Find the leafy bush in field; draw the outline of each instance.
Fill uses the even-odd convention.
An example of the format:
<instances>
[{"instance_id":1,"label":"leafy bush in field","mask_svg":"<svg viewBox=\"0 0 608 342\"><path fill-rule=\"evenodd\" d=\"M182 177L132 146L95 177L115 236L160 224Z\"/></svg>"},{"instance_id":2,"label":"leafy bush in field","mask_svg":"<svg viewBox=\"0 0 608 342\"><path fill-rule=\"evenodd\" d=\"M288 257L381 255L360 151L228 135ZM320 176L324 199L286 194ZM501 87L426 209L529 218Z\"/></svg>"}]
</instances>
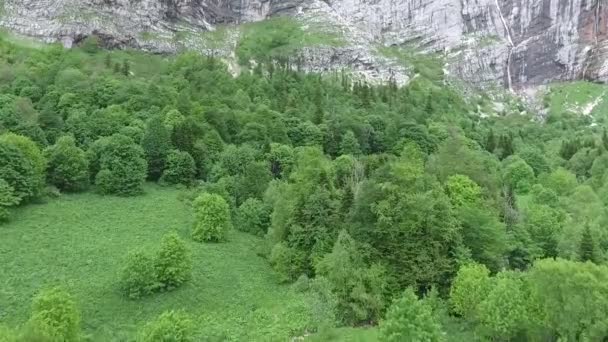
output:
<instances>
[{"instance_id":1,"label":"leafy bush in field","mask_svg":"<svg viewBox=\"0 0 608 342\"><path fill-rule=\"evenodd\" d=\"M195 212L195 225L192 233L194 240L201 242L205 241L210 242L218 242L224 240L227 232L231 227L230 209L228 203L220 196L216 194L204 193L194 200L193 205Z\"/></svg>"},{"instance_id":2,"label":"leafy bush in field","mask_svg":"<svg viewBox=\"0 0 608 342\"><path fill-rule=\"evenodd\" d=\"M150 294L157 290L159 286L155 270L154 259L142 251L136 251L128 254L125 265L121 272L120 281L120 287L122 292L128 297L132 299L137 299Z\"/></svg>"},{"instance_id":3,"label":"leafy bush in field","mask_svg":"<svg viewBox=\"0 0 608 342\"><path fill-rule=\"evenodd\" d=\"M87 187L89 180L89 173L88 175L89 166L85 152L77 146L73 137L69 136L65 136L58 139L55 144L45 150L45 154L48 161L47 171L47 178L48 182L63 191L67 192L83 190Z\"/></svg>"},{"instance_id":4,"label":"leafy bush in field","mask_svg":"<svg viewBox=\"0 0 608 342\"><path fill-rule=\"evenodd\" d=\"M64 291L58 288L53 289L42 292L34 298L32 308L32 315L28 323L28 328L40 335L47 337L51 341L64 341L66 342L79 341L81 336L80 323L80 314L71 296Z\"/></svg>"},{"instance_id":5,"label":"leafy bush in field","mask_svg":"<svg viewBox=\"0 0 608 342\"><path fill-rule=\"evenodd\" d=\"M170 290L180 286L191 278L192 268L192 263L190 254L183 240L174 232L163 237L160 248L156 256L154 263L154 267L157 281L162 290Z\"/></svg>"},{"instance_id":6,"label":"leafy bush in field","mask_svg":"<svg viewBox=\"0 0 608 342\"><path fill-rule=\"evenodd\" d=\"M4 142L0 142L0 179L3 179L12 189L14 197L20 202L30 199L35 195L38 189L39 182L35 167L32 161L23 154L19 149L8 143Z\"/></svg>"},{"instance_id":7,"label":"leafy bush in field","mask_svg":"<svg viewBox=\"0 0 608 342\"><path fill-rule=\"evenodd\" d=\"M156 319L148 324L143 328L137 341L140 342L190 342L194 341L193 332L193 323L190 317L183 312L169 311L163 313Z\"/></svg>"},{"instance_id":8,"label":"leafy bush in field","mask_svg":"<svg viewBox=\"0 0 608 342\"><path fill-rule=\"evenodd\" d=\"M47 162L38 145L28 137L12 133L6 133L0 136L0 143L7 143L19 149L25 157L31 161L33 165L35 173L34 182L35 182L34 189L34 195L39 195L44 185L45 171Z\"/></svg>"},{"instance_id":9,"label":"leafy bush in field","mask_svg":"<svg viewBox=\"0 0 608 342\"><path fill-rule=\"evenodd\" d=\"M100 192L104 194L113 194L127 196L140 194L143 190L143 185L145 181L147 173L147 165L144 157L144 153L143 149L129 138L123 135L117 134L110 137L102 138L96 141L88 152L89 154L90 167L95 177L95 184Z\"/></svg>"},{"instance_id":10,"label":"leafy bush in field","mask_svg":"<svg viewBox=\"0 0 608 342\"><path fill-rule=\"evenodd\" d=\"M187 152L177 150L173 150L168 153L164 171L161 178L161 182L172 184L181 184L188 185L193 182L196 174L196 167L195 162L191 155Z\"/></svg>"},{"instance_id":11,"label":"leafy bush in field","mask_svg":"<svg viewBox=\"0 0 608 342\"><path fill-rule=\"evenodd\" d=\"M192 263L190 253L184 241L175 233L169 233L163 237L159 249L154 257L142 251L131 252L127 257L125 267L121 270L119 285L123 293L128 297L132 299L138 299L159 291L170 291L182 285L191 278L192 268Z\"/></svg>"}]
</instances>

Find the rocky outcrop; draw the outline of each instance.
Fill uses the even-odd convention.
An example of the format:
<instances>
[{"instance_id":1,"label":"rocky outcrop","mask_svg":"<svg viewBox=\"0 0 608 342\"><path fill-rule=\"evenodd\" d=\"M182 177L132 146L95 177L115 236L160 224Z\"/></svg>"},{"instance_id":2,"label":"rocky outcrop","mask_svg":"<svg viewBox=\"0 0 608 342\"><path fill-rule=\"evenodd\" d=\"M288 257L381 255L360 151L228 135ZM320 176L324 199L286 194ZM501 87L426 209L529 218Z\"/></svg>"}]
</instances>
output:
<instances>
[{"instance_id":1,"label":"rocky outcrop","mask_svg":"<svg viewBox=\"0 0 608 342\"><path fill-rule=\"evenodd\" d=\"M5 0L0 25L16 32L49 41L61 41L68 46L91 34L98 34L108 46L131 46L153 51L170 52L185 47L205 50L204 44L188 38L223 24L237 24L262 20L273 15L291 15L309 25L321 26L340 33L347 43L343 46L319 46L302 49L296 56L307 70L322 71L348 68L372 81L394 80L402 85L412 73L407 67L379 53L378 46L414 47L431 53L443 54L446 62L445 73L480 86L500 85L515 89L561 80L586 79L608 82L608 2L604 0L295 0ZM239 38L233 36L222 55L228 56Z\"/></svg>"}]
</instances>

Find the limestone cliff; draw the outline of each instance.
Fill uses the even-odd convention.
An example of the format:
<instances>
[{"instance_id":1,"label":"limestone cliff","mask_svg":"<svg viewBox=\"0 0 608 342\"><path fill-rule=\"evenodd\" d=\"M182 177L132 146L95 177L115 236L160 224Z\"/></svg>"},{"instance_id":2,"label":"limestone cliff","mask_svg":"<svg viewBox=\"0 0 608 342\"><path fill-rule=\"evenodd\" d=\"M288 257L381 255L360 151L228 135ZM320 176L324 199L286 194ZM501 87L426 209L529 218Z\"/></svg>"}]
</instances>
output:
<instances>
[{"instance_id":1,"label":"limestone cliff","mask_svg":"<svg viewBox=\"0 0 608 342\"><path fill-rule=\"evenodd\" d=\"M392 79L404 84L412 72L407 67L379 53L378 46L413 47L445 56L445 72L480 86L501 84L506 87L517 88L541 84L557 80L586 79L608 82L608 1L604 0L296 0L4 0L0 25L16 32L49 41L62 41L67 47L91 34L97 34L110 46L130 46L160 52L174 51L182 46L203 50L209 47L195 39L175 39L178 33L190 33L189 38L200 32L212 30L220 24L237 24L262 20L275 15L291 15L307 25L321 26L340 33L347 42L344 46L317 46L304 48L297 54L308 70L322 71L347 67L373 81ZM227 58L238 39L238 33L226 39L223 53Z\"/></svg>"}]
</instances>

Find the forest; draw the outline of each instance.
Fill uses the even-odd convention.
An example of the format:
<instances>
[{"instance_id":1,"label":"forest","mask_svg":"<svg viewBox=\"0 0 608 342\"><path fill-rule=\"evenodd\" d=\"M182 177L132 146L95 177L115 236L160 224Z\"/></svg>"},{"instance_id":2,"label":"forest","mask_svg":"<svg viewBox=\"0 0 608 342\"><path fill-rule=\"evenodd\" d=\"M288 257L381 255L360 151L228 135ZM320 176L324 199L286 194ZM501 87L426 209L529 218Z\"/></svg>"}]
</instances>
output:
<instances>
[{"instance_id":1,"label":"forest","mask_svg":"<svg viewBox=\"0 0 608 342\"><path fill-rule=\"evenodd\" d=\"M37 44L3 35L0 45L0 341L168 341L605 341L608 337L608 142L604 114L579 115L563 107L564 89L545 94L545 115L506 94L500 107L489 93L467 91L441 77L415 76L407 86L367 84L350 77L348 71L322 75L301 72L287 60L263 62L233 77L221 60L187 51L173 57L125 50L103 50L93 36L74 49Z\"/></svg>"}]
</instances>

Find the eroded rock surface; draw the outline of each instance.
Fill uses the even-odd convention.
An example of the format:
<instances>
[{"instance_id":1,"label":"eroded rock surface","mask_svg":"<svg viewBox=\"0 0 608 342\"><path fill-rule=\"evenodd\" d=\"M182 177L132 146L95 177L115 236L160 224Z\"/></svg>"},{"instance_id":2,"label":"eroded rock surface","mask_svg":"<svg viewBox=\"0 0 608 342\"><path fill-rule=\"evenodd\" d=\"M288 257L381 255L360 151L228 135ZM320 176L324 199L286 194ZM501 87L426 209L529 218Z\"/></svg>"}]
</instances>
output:
<instances>
[{"instance_id":1,"label":"eroded rock surface","mask_svg":"<svg viewBox=\"0 0 608 342\"><path fill-rule=\"evenodd\" d=\"M108 46L130 46L158 52L172 52L183 46L202 50L206 48L192 40L175 38L179 34L209 31L222 24L238 24L261 20L276 15L291 15L310 25L319 25L341 34L346 42L344 46L316 46L303 49L294 57L302 61L306 70L323 71L349 68L371 81L395 81L400 84L407 82L412 72L408 67L379 53L378 46L412 47L445 56L447 73L479 86L500 85L516 89L561 80L586 79L608 82L608 1L604 0L304 0L5 0L0 25L19 33L49 41L62 41L67 47L92 34L98 34ZM226 40L223 54L228 57L239 38L234 36Z\"/></svg>"}]
</instances>

